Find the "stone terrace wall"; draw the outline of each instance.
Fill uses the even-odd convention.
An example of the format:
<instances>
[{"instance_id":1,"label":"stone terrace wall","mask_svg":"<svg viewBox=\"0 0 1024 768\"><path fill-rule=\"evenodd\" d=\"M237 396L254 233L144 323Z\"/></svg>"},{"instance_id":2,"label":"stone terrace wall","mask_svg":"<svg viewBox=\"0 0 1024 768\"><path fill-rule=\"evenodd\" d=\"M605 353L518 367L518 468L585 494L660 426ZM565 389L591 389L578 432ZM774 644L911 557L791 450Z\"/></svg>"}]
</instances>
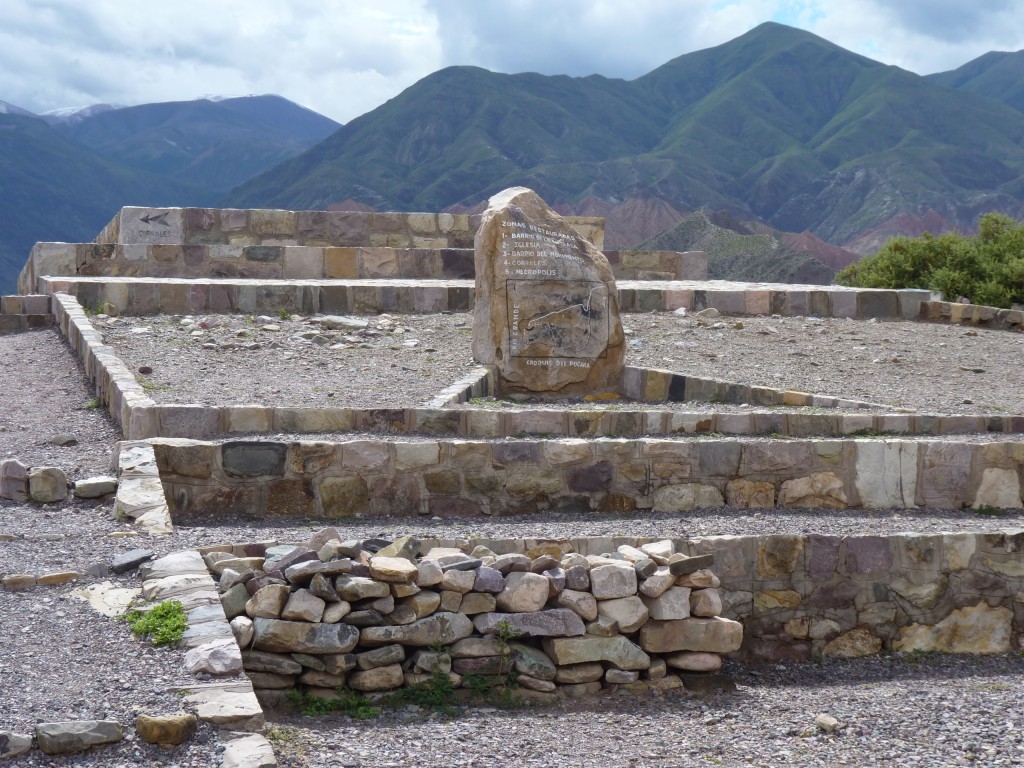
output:
<instances>
[{"instance_id":1,"label":"stone terrace wall","mask_svg":"<svg viewBox=\"0 0 1024 768\"><path fill-rule=\"evenodd\" d=\"M23 274L26 285L36 282L39 276L197 278L237 278L323 280L400 279L413 280L472 280L474 276L474 253L472 248L427 248L292 246L267 245L96 244L37 243L33 248ZM665 279L701 280L706 278L706 256L701 252L682 253L661 251L657 252L630 252L626 263L612 263L617 279L637 279L638 275L663 275ZM662 271L654 272L637 268L636 264L649 264Z\"/></svg>"},{"instance_id":2,"label":"stone terrace wall","mask_svg":"<svg viewBox=\"0 0 1024 768\"><path fill-rule=\"evenodd\" d=\"M483 441L359 439L335 443L234 441L218 443L160 437L152 442L172 514L197 519L224 514L261 518L268 515L329 518L356 515L471 517L482 515L533 513L551 509L679 511L699 507L794 507L959 508L966 505L1021 508L1021 474L1024 469L1024 445L1016 442L969 443L952 440L814 440L760 441L756 439L674 440L640 439Z\"/></svg>"},{"instance_id":3,"label":"stone terrace wall","mask_svg":"<svg viewBox=\"0 0 1024 768\"><path fill-rule=\"evenodd\" d=\"M124 207L96 238L96 244L144 244L310 246L380 246L402 248L471 248L481 216L464 214L342 211L293 211L265 209L161 208ZM564 217L582 236L602 250L604 240L604 219L599 217L570 217Z\"/></svg>"},{"instance_id":4,"label":"stone terrace wall","mask_svg":"<svg viewBox=\"0 0 1024 768\"><path fill-rule=\"evenodd\" d=\"M381 279L319 280L146 278L58 276L36 279L40 293L71 293L92 309L108 304L113 312L132 315L243 312L273 314L282 309L295 313L368 314L383 312L467 312L473 309L475 288L472 280ZM931 292L914 290L851 289L834 286L820 287L687 281L651 282L622 280L617 282L620 311L633 312L716 309L723 314L809 316L866 319L918 319L922 303L930 298ZM31 285L24 271L25 285Z\"/></svg>"}]
</instances>

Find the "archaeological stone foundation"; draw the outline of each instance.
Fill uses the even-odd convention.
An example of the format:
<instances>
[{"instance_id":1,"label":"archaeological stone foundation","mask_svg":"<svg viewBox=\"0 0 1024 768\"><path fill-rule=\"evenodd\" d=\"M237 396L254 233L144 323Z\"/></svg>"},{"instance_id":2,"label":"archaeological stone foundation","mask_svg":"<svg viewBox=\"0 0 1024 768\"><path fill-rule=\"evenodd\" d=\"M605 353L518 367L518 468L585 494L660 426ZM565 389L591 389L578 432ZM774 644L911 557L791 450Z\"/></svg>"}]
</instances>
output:
<instances>
[{"instance_id":1,"label":"archaeological stone foundation","mask_svg":"<svg viewBox=\"0 0 1024 768\"><path fill-rule=\"evenodd\" d=\"M818 536L747 536L547 539L541 535L546 512L673 512L725 505L765 511L782 508L1021 508L1024 414L949 415L907 412L818 393L766 388L625 365L620 313L656 310L966 323L1020 333L1024 312L947 303L927 291L708 282L705 254L603 250L603 220L559 217L528 189L502 192L482 216L410 213L124 208L91 244L37 243L19 278L20 295L0 299L0 333L56 324L125 436L117 451L117 510L151 531L173 536L175 520L212 524L220 516L323 521L323 531L305 542L227 542L145 564L142 585L148 600L181 599L189 611L187 664L220 682L194 696L200 715L235 728L262 729L260 702L274 706L294 687L325 698L340 686L373 693L446 676L456 688L489 677L539 699L592 694L605 689L670 692L716 673L725 654L756 660L916 651L996 653L1020 648L1024 629L1024 532ZM474 374L401 409L282 407L272 401L220 406L155 403L89 320L92 315L277 313L332 314L474 312ZM332 534L331 521L358 515L483 519L508 514L536 515L536 540L344 540ZM538 398L598 396L622 398L621 408L475 408L473 398L524 393ZM15 461L0 465L0 486L6 498L31 496L28 468ZM742 412L666 408L687 402L747 404ZM16 588L47 583L28 573ZM318 433L349 433L351 438L318 439Z\"/></svg>"}]
</instances>

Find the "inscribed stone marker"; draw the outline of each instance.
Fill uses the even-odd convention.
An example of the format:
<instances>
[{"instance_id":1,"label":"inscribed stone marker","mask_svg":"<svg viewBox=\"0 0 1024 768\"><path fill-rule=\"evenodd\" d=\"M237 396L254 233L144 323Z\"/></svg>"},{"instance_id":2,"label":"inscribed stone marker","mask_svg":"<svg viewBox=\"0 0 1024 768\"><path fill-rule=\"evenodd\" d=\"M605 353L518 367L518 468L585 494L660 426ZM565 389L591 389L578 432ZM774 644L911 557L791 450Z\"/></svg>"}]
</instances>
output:
<instances>
[{"instance_id":1,"label":"inscribed stone marker","mask_svg":"<svg viewBox=\"0 0 1024 768\"><path fill-rule=\"evenodd\" d=\"M477 361L498 367L499 393L520 392L571 396L620 390L625 348L614 279L604 254L580 236L532 190L516 186L491 197L475 239L476 292L473 349Z\"/></svg>"}]
</instances>

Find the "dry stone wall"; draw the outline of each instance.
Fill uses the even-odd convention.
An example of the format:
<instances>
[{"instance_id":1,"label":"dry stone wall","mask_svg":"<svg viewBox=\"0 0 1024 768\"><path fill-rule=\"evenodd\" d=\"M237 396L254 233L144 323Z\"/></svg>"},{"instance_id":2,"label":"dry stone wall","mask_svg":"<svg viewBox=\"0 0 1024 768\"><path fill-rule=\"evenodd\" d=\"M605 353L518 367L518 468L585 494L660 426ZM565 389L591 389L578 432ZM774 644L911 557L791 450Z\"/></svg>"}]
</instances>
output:
<instances>
[{"instance_id":1,"label":"dry stone wall","mask_svg":"<svg viewBox=\"0 0 1024 768\"><path fill-rule=\"evenodd\" d=\"M333 698L342 687L371 693L427 683L436 675L446 676L452 688L512 685L530 695L583 696L611 687L635 691L682 689L682 675L716 672L721 666L721 655L737 651L743 642L740 623L719 617L723 605L710 555L690 556L675 552L671 539L585 556L557 543L539 544L527 550L500 554L482 545L471 549L426 545L418 539L343 541L333 529L325 529L303 546L248 545L212 547L201 550L219 585L221 603L241 649L244 667L258 695L273 702L276 692L300 686L317 697Z\"/></svg>"}]
</instances>

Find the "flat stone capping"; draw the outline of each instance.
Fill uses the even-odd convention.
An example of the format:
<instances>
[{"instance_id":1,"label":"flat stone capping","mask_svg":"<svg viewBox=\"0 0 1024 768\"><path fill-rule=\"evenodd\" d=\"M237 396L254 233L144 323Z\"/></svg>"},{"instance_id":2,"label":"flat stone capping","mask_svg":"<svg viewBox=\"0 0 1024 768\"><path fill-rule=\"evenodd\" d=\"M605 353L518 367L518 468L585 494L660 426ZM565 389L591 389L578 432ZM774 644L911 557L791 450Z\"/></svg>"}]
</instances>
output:
<instances>
[{"instance_id":1,"label":"flat stone capping","mask_svg":"<svg viewBox=\"0 0 1024 768\"><path fill-rule=\"evenodd\" d=\"M61 292L75 294L82 305L95 309L109 305L115 313L132 315L217 313L226 312L275 313L281 309L301 314L373 314L381 312L468 312L473 308L475 287L472 280L369 280L309 280L211 279L44 276L37 278L38 290L51 294ZM724 314L841 317L861 319L918 319L922 302L930 300L932 292L912 290L853 289L836 286L801 286L736 283L724 281L661 281L617 281L619 310L633 312L716 309Z\"/></svg>"},{"instance_id":2,"label":"flat stone capping","mask_svg":"<svg viewBox=\"0 0 1024 768\"><path fill-rule=\"evenodd\" d=\"M953 440L779 439L721 438L709 440L621 439L544 439L519 441L360 439L336 442L297 442L244 440L217 442L164 438L151 440L172 515L202 520L212 516L329 518L355 515L467 517L541 512L548 509L614 511L643 509L670 513L697 508L845 507L958 509L962 507L1020 508L1024 449L1023 442L965 442Z\"/></svg>"},{"instance_id":3,"label":"flat stone capping","mask_svg":"<svg viewBox=\"0 0 1024 768\"><path fill-rule=\"evenodd\" d=\"M156 405L92 324L75 297L60 292L53 297L58 325L83 363L84 370L127 439L137 440L160 436L204 439L221 435L278 432L305 433L351 431L411 432L482 438L536 434L577 437L633 437L696 434L775 434L789 436L836 436L862 434L945 435L967 433L1024 433L1024 417L1014 415L957 415L893 413L787 413L753 408L741 413L686 413L645 409L589 410L449 408L445 406L494 394L493 373L481 368L439 393L423 407L405 409L277 408L258 404L215 407L190 404ZM871 404L816 395L682 376L673 372L627 367L624 382L625 394L651 401L678 402L692 401L860 409Z\"/></svg>"}]
</instances>

